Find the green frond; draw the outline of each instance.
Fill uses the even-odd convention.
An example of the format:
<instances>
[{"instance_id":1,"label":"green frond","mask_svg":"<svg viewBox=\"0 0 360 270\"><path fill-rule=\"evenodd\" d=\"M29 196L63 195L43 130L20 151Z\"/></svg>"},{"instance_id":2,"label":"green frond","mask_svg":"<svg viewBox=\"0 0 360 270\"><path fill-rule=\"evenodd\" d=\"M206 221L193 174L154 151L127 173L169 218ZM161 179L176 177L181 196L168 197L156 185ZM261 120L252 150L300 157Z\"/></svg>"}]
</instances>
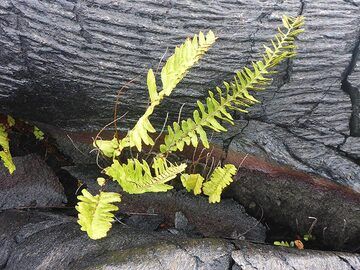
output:
<instances>
[{"instance_id":1,"label":"green frond","mask_svg":"<svg viewBox=\"0 0 360 270\"><path fill-rule=\"evenodd\" d=\"M171 185L165 184L184 171L186 167L186 164L175 165L171 163L164 158L157 158L153 160L152 169L150 167L148 163L143 159L141 163L138 159L128 159L127 163L120 164L116 159L110 167L105 168L105 173L117 181L125 192L132 194L139 194L149 192L165 192L173 188Z\"/></svg>"},{"instance_id":2,"label":"green frond","mask_svg":"<svg viewBox=\"0 0 360 270\"><path fill-rule=\"evenodd\" d=\"M40 141L44 139L44 133L36 126L34 126L34 128L33 133L36 139Z\"/></svg>"},{"instance_id":3,"label":"green frond","mask_svg":"<svg viewBox=\"0 0 360 270\"><path fill-rule=\"evenodd\" d=\"M118 151L119 143L118 139L114 137L112 140L105 140L99 139L95 141L94 140L93 146L99 149L103 155L107 156L108 157L113 158L119 155L120 153L120 151Z\"/></svg>"},{"instance_id":4,"label":"green frond","mask_svg":"<svg viewBox=\"0 0 360 270\"><path fill-rule=\"evenodd\" d=\"M217 167L213 172L210 177L210 180L204 183L203 188L203 193L208 196L209 196L209 202L212 203L220 202L223 189L227 186L233 181L232 177L236 174L237 170L235 166L231 164L226 164L223 168L221 167Z\"/></svg>"},{"instance_id":5,"label":"green frond","mask_svg":"<svg viewBox=\"0 0 360 270\"><path fill-rule=\"evenodd\" d=\"M193 191L194 195L196 195L201 194L202 190L202 186L204 179L204 177L199 174L182 174L181 176L181 180L183 185L186 189L188 192Z\"/></svg>"},{"instance_id":6,"label":"green frond","mask_svg":"<svg viewBox=\"0 0 360 270\"><path fill-rule=\"evenodd\" d=\"M8 115L7 116L7 123L9 127L10 127L14 126L16 122L14 118L12 116Z\"/></svg>"},{"instance_id":7,"label":"green frond","mask_svg":"<svg viewBox=\"0 0 360 270\"><path fill-rule=\"evenodd\" d=\"M183 78L186 74L189 69L194 65L216 40L216 38L213 32L209 31L206 36L201 32L192 39L188 38L181 46L176 48L174 54L170 56L163 68L161 72L161 79L163 87L163 91L166 96L170 95L172 91L176 86Z\"/></svg>"},{"instance_id":8,"label":"green frond","mask_svg":"<svg viewBox=\"0 0 360 270\"><path fill-rule=\"evenodd\" d=\"M111 212L119 210L117 209L119 208L111 203L121 202L120 194L112 192L100 192L98 195L94 196L85 189L82 189L82 195L77 196L79 201L75 209L78 211L78 222L81 227L81 231L86 231L89 237L94 240L99 239L105 237L112 226L111 222L113 222L114 218L114 214Z\"/></svg>"},{"instance_id":9,"label":"green frond","mask_svg":"<svg viewBox=\"0 0 360 270\"><path fill-rule=\"evenodd\" d=\"M8 170L11 175L15 170L17 168L13 162L9 147L9 143L8 134L6 131L5 127L1 124L0 125L0 145L2 149L2 151L0 151L0 157L2 160L4 165Z\"/></svg>"},{"instance_id":10,"label":"green frond","mask_svg":"<svg viewBox=\"0 0 360 270\"><path fill-rule=\"evenodd\" d=\"M197 146L199 139L207 149L209 146L207 135L203 128L209 128L217 132L221 132L226 131L225 127L218 121L222 120L234 124L229 110L237 110L244 113L248 113L247 108L259 102L249 91L261 91L271 84L272 80L269 76L273 73L273 68L282 61L296 55L295 37L299 35L303 31L304 17L291 18L284 15L283 19L284 31L279 28L278 32L272 41L270 47L265 46L265 52L259 61L253 62L251 66L238 71L231 82L224 82L223 88L217 87L215 92L209 90L209 95L206 100L205 104L199 101L197 102L198 108L193 112L193 117L182 121L180 126L176 121L172 126L168 126L168 133L165 137L164 143L160 147L161 153L166 153L178 150L183 150L184 145L188 145Z\"/></svg>"},{"instance_id":11,"label":"green frond","mask_svg":"<svg viewBox=\"0 0 360 270\"><path fill-rule=\"evenodd\" d=\"M165 96L169 96L178 83L181 81L188 71L207 51L215 41L216 37L212 31L210 31L205 35L201 32L193 37L193 39L188 38L180 47L176 47L174 54L169 57L161 71L162 91L157 91L156 79L153 70L149 69L147 76L147 81L150 103L144 114L135 125L122 140L120 140L118 148L120 151L126 147L136 147L140 153L142 149L142 144L149 145L154 145L154 142L149 133L153 133L156 131L150 122L149 118L153 112L156 106L158 106Z\"/></svg>"}]
</instances>

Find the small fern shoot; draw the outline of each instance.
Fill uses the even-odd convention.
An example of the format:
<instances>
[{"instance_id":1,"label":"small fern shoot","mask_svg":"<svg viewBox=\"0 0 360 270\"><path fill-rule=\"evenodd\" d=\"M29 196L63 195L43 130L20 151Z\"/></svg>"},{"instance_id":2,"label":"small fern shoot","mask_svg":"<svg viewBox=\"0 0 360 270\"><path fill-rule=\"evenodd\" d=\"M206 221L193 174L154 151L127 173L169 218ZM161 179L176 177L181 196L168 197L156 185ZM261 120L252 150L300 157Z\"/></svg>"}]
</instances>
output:
<instances>
[{"instance_id":1,"label":"small fern shoot","mask_svg":"<svg viewBox=\"0 0 360 270\"><path fill-rule=\"evenodd\" d=\"M188 192L193 191L194 195L198 195L201 194L202 190L202 186L204 179L204 178L202 175L198 174L182 174L181 177L181 182Z\"/></svg>"},{"instance_id":2,"label":"small fern shoot","mask_svg":"<svg viewBox=\"0 0 360 270\"><path fill-rule=\"evenodd\" d=\"M197 147L198 143L198 135L204 147L209 148L208 137L203 127L207 127L217 132L226 131L225 127L220 124L219 119L233 124L233 119L228 110L237 110L244 113L248 113L247 108L259 102L248 91L260 91L265 89L273 80L267 76L274 73L273 68L284 60L293 57L296 53L295 38L303 31L302 27L304 23L303 17L291 18L283 16L284 31L279 28L277 33L271 43L271 48L264 45L265 51L261 60L252 63L252 67L246 67L240 71L238 71L231 82L223 82L225 90L216 86L217 98L215 93L210 91L205 104L199 101L197 103L198 109L193 112L193 117L186 120L182 120L180 125L175 121L172 126L168 126L168 133L165 137L164 143L160 147L161 153L167 153L179 150L182 151L185 144Z\"/></svg>"},{"instance_id":3,"label":"small fern shoot","mask_svg":"<svg viewBox=\"0 0 360 270\"><path fill-rule=\"evenodd\" d=\"M119 193L109 192L100 192L98 195L94 196L89 192L85 189L82 190L82 195L78 196L79 201L75 209L78 211L78 222L81 227L81 230L86 232L90 238L96 240L105 237L112 226L111 222L112 223L114 219L114 214L111 212L119 210L117 209L119 208L111 203L122 202Z\"/></svg>"},{"instance_id":4,"label":"small fern shoot","mask_svg":"<svg viewBox=\"0 0 360 270\"><path fill-rule=\"evenodd\" d=\"M205 195L209 196L209 202L212 203L220 202L223 189L228 186L232 181L233 183L233 179L232 177L236 174L237 170L235 166L231 164L227 164L223 166L225 167L216 167L210 177L210 180L204 183L203 187L203 191Z\"/></svg>"},{"instance_id":5,"label":"small fern shoot","mask_svg":"<svg viewBox=\"0 0 360 270\"><path fill-rule=\"evenodd\" d=\"M8 169L9 173L11 174L15 171L16 167L14 163L13 162L12 157L10 152L9 143L8 134L4 125L0 124L0 145L2 149L0 152L0 157L3 162L4 166Z\"/></svg>"},{"instance_id":6,"label":"small fern shoot","mask_svg":"<svg viewBox=\"0 0 360 270\"><path fill-rule=\"evenodd\" d=\"M154 175L149 165L144 159L141 163L138 159L128 159L127 163L120 164L116 159L110 167L105 168L104 172L114 180L118 182L124 191L130 194L139 194L149 192L166 192L174 187L165 183L167 183L185 170L186 164L175 165L171 163L164 158L158 158L153 160L152 168L154 172Z\"/></svg>"}]
</instances>

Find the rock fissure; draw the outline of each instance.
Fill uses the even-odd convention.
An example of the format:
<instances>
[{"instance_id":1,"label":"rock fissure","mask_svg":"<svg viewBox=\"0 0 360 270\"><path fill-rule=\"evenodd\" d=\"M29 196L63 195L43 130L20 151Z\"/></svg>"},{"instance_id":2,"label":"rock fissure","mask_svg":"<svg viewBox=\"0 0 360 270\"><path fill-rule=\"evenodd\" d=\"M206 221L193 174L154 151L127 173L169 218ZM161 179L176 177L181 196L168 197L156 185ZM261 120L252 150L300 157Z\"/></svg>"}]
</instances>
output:
<instances>
[{"instance_id":1,"label":"rock fissure","mask_svg":"<svg viewBox=\"0 0 360 270\"><path fill-rule=\"evenodd\" d=\"M236 268L235 267L236 263L234 259L232 257L230 252L230 254L229 265L228 270L232 270Z\"/></svg>"},{"instance_id":2,"label":"rock fissure","mask_svg":"<svg viewBox=\"0 0 360 270\"><path fill-rule=\"evenodd\" d=\"M303 15L305 7L306 2L304 1L306 0L300 0L300 9L298 14L301 15Z\"/></svg>"},{"instance_id":3,"label":"rock fissure","mask_svg":"<svg viewBox=\"0 0 360 270\"><path fill-rule=\"evenodd\" d=\"M18 38L20 54L23 59L24 68L25 72L25 76L30 76L30 71L31 71L29 58L28 53L28 48L26 42L26 38L20 34L19 34ZM21 32L22 28L22 22L24 19L24 15L21 10L18 9L14 4L15 3L11 3L11 7L13 11L16 16L16 25L15 29L20 32Z\"/></svg>"},{"instance_id":4,"label":"rock fissure","mask_svg":"<svg viewBox=\"0 0 360 270\"><path fill-rule=\"evenodd\" d=\"M329 86L322 94L319 100L320 101L315 102L315 104L307 111L302 115L298 116L293 122L299 124L301 119L308 118L316 111L320 104L322 104L323 100L329 92L333 86L336 82L337 80L335 81L329 85Z\"/></svg>"},{"instance_id":5,"label":"rock fissure","mask_svg":"<svg viewBox=\"0 0 360 270\"><path fill-rule=\"evenodd\" d=\"M338 255L338 258L342 261L346 263L351 269L352 270L356 270L348 260L342 256Z\"/></svg>"},{"instance_id":6,"label":"rock fissure","mask_svg":"<svg viewBox=\"0 0 360 270\"><path fill-rule=\"evenodd\" d=\"M260 118L254 118L250 120L254 120L271 125L275 125L277 127L284 129L284 130L292 135L297 138L308 142L315 142L315 140L300 135L296 133L288 126L283 124L271 122L269 122ZM318 143L319 143L325 147L335 151L341 155L342 156L357 164L359 164L359 159L355 158L339 148L346 142L346 141L349 136L344 135L344 139L339 145L335 147L330 145L328 145L323 142L319 141ZM303 164L305 164L305 163L302 159L297 160Z\"/></svg>"},{"instance_id":7,"label":"rock fissure","mask_svg":"<svg viewBox=\"0 0 360 270\"><path fill-rule=\"evenodd\" d=\"M242 127L240 131L231 136L231 137L224 139L223 139L222 143L223 141L222 147L224 154L223 160L225 160L227 157L230 146L235 137L236 137L242 133L248 125L249 124L249 120L247 120L246 124Z\"/></svg>"},{"instance_id":8,"label":"rock fissure","mask_svg":"<svg viewBox=\"0 0 360 270\"><path fill-rule=\"evenodd\" d=\"M267 142L270 139L266 136L264 137L260 134L256 140L252 142L253 148L255 145L256 152L252 152L245 147L240 146L241 151L245 151L245 153L250 153L257 154L261 153L267 155L272 159L284 164L290 160L292 165L304 171L332 179L337 182L347 185L345 180L347 176L344 171L336 169L331 169L328 165L333 160L324 159L324 157L315 152L309 152L309 157L297 151L297 147L294 144L296 140L300 140L307 148L316 143L322 147L321 151L328 156L332 154L336 153L337 159L334 160L335 163L343 162L352 168L354 168L360 164L360 160L356 155L352 155L348 153L338 145L325 144L323 141L307 137L296 131L296 128L301 128L301 126L290 127L286 124L278 123L273 123L260 117L258 118L252 118L248 125L249 131L245 131L244 135L246 139L250 131L258 131L254 127L256 122L260 122L270 126L273 126L282 130L282 132L277 132L290 139L280 142L279 140L284 137L275 138L275 145L280 144L283 150L278 158L277 153L272 152L272 143L270 143L270 148L262 144ZM232 139L235 143L234 147L237 147L237 141L241 141L241 137L236 137ZM357 177L357 173L355 173L350 175L353 179ZM345 136L340 143L340 144L344 142ZM284 158L283 153L287 153Z\"/></svg>"},{"instance_id":9,"label":"rock fissure","mask_svg":"<svg viewBox=\"0 0 360 270\"><path fill-rule=\"evenodd\" d=\"M342 0L346 3L348 3L354 6L359 7L359 3L358 5L355 1L354 3L354 0Z\"/></svg>"},{"instance_id":10,"label":"rock fissure","mask_svg":"<svg viewBox=\"0 0 360 270\"><path fill-rule=\"evenodd\" d=\"M77 2L74 6L72 10L72 11L74 14L74 19L78 24L80 28L80 30L79 32L81 37L85 39L87 42L91 44L92 43L90 34L89 33L84 27L84 23L82 18L81 15L81 8L79 2Z\"/></svg>"},{"instance_id":11,"label":"rock fissure","mask_svg":"<svg viewBox=\"0 0 360 270\"><path fill-rule=\"evenodd\" d=\"M357 62L358 61L360 40L360 29L357 32L358 37L357 38L353 49L351 58L349 64L344 71L342 78L343 78L341 84L341 88L344 92L348 94L351 100L352 108L352 112L349 123L350 135L354 137L360 137L360 94L359 89L351 84L348 78L354 70Z\"/></svg>"}]
</instances>

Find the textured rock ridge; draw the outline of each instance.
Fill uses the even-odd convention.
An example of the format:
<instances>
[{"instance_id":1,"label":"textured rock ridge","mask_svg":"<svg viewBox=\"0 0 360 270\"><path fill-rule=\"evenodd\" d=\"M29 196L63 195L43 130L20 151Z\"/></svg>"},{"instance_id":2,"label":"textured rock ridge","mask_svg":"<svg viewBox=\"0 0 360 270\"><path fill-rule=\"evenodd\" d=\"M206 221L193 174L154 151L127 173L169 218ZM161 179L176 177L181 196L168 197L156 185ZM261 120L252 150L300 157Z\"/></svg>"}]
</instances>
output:
<instances>
[{"instance_id":1,"label":"textured rock ridge","mask_svg":"<svg viewBox=\"0 0 360 270\"><path fill-rule=\"evenodd\" d=\"M222 79L229 79L234 71L256 57L262 44L274 34L282 14L306 16L306 33L299 39L299 54L297 58L284 64L271 89L258 95L263 104L253 108L246 118L249 124L244 130L245 134L236 136L233 141L247 142L246 152L257 152L283 163L305 171L319 174L359 190L359 90L357 53L359 44L360 19L359 2L354 0L282 1L240 1L229 0L217 2L191 1L158 1L138 0L129 2L105 1L43 1L5 0L0 2L0 50L0 97L1 111L28 119L78 131L97 129L111 120L115 95L120 86L132 78L139 77L121 97L120 112L130 111L120 126L125 129L137 119L147 104L147 97L143 78L149 66L156 67L167 48L172 48L186 37L200 30L213 29L220 38L199 67L192 70L184 81L175 92L153 117L153 121L159 126L163 123L165 112L170 112L170 119L176 119L181 106L184 102L183 116L190 112L196 99L203 98L208 89L220 84ZM240 150L245 148L238 144L229 146ZM235 129L240 131L243 126L239 125ZM221 139L228 141L229 137L225 136Z\"/></svg>"},{"instance_id":2,"label":"textured rock ridge","mask_svg":"<svg viewBox=\"0 0 360 270\"><path fill-rule=\"evenodd\" d=\"M32 211L5 211L0 214L0 269L7 269L103 269L178 269L191 270L262 269L294 269L298 270L309 269L360 269L359 255L339 252L327 252L311 250L298 250L287 248L280 248L269 245L255 244L240 241L230 242L226 240L211 238L194 238L174 236L166 232L146 232L116 223L108 238L97 241L90 240L79 228L74 219L63 215Z\"/></svg>"}]
</instances>

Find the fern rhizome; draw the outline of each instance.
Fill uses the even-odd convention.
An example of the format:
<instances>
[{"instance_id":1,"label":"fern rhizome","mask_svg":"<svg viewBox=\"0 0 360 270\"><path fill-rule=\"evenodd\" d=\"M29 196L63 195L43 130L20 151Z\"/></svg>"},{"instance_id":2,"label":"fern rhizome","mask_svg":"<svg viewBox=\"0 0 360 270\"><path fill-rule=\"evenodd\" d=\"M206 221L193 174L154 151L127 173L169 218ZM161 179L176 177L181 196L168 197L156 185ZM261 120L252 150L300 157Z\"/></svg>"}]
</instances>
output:
<instances>
[{"instance_id":1,"label":"fern rhizome","mask_svg":"<svg viewBox=\"0 0 360 270\"><path fill-rule=\"evenodd\" d=\"M224 81L222 87L216 87L215 91L209 91L209 95L205 102L197 101L198 108L194 111L192 117L179 121L167 126L167 134L159 148L159 153L152 156L151 163L145 159L131 158L124 163L120 163L120 156L125 148L131 148L141 152L144 144L152 147L155 143L150 133L156 132L149 118L163 99L169 96L191 67L206 53L216 40L214 33L210 31L205 35L201 32L192 39L188 38L181 46L175 48L175 52L168 58L161 71L161 88L157 85L154 72L151 68L147 74L147 84L150 102L145 112L140 118L132 129L122 138L115 137L111 140L96 139L93 144L103 155L112 159L112 165L102 170L108 178L118 182L124 192L132 194L139 194L147 192L166 192L174 187L169 182L180 175L181 182L188 192L192 192L196 195L203 194L209 197L209 203L220 202L222 191L233 181L233 177L237 172L237 168L231 164L220 164L205 176L200 174L187 172L187 166L185 162L180 164L172 163L168 158L169 152L182 151L185 145L196 148L200 142L205 148L209 148L207 130L212 130L216 132L225 132L224 121L234 125L233 116L229 113L234 110L247 114L247 108L259 102L252 94L261 91L271 84L272 80L269 76L277 71L273 68L284 60L294 57L296 53L295 39L303 30L304 19L302 16L293 18L282 16L283 26L271 41L270 46L264 46L265 52L259 60L237 72L231 81ZM98 195L93 196L86 189L82 190L82 195L78 196L79 201L76 207L78 213L78 222L81 226L81 230L86 231L90 238L97 239L104 237L109 229L114 218L113 211L119 210L113 203L120 202L121 198L118 193L104 191L104 178L98 178L98 183L101 187Z\"/></svg>"}]
</instances>

